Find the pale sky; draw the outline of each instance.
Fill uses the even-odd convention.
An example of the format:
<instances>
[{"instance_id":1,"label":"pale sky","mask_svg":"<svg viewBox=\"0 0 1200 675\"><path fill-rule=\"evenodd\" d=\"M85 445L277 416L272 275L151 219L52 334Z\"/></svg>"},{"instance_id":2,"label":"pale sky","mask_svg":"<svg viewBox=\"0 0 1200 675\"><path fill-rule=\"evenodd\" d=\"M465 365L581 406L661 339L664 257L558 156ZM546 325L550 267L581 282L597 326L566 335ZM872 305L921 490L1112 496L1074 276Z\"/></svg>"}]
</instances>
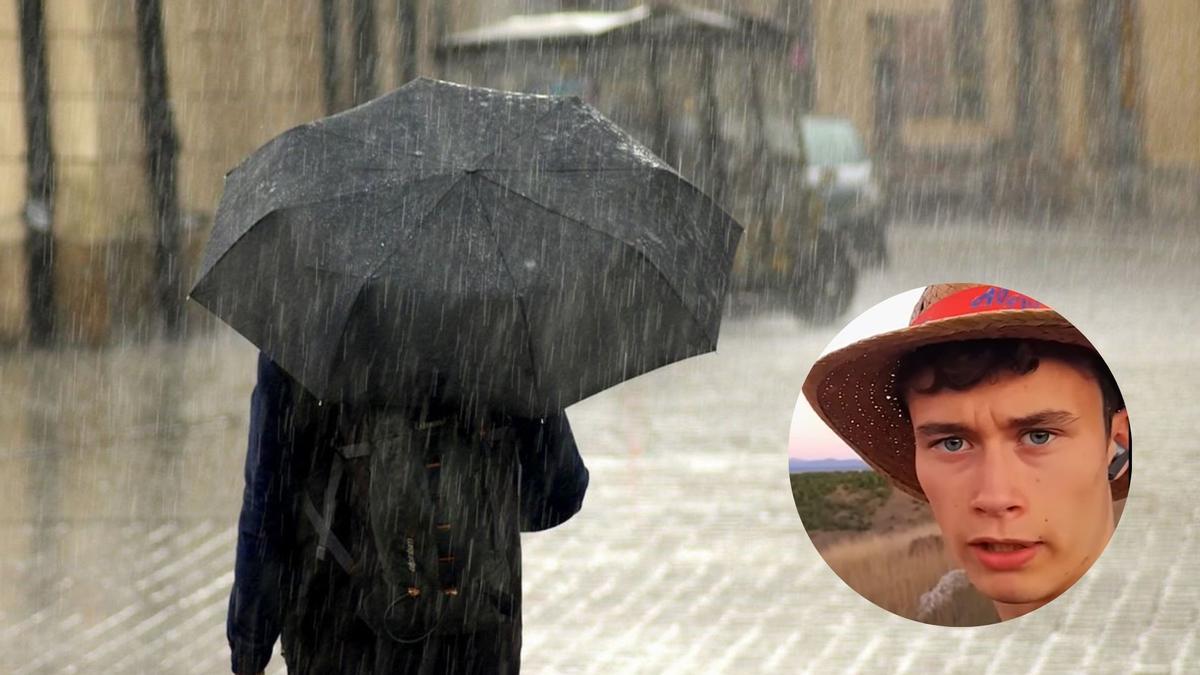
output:
<instances>
[{"instance_id":1,"label":"pale sky","mask_svg":"<svg viewBox=\"0 0 1200 675\"><path fill-rule=\"evenodd\" d=\"M849 322L831 341L823 351L823 355L866 337L903 327L907 325L914 307L924 289L920 287L891 297L870 308ZM813 411L801 392L794 410L789 439L789 457L809 460L831 458L844 459L858 456L822 422Z\"/></svg>"}]
</instances>

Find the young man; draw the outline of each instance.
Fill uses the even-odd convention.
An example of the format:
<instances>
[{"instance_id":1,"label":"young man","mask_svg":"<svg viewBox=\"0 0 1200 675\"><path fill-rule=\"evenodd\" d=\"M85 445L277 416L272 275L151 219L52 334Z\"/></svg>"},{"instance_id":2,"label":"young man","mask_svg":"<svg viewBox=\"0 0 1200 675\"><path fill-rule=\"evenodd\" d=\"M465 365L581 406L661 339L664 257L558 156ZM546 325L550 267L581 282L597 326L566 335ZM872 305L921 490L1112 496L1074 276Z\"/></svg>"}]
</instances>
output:
<instances>
[{"instance_id":1,"label":"young man","mask_svg":"<svg viewBox=\"0 0 1200 675\"><path fill-rule=\"evenodd\" d=\"M1099 557L1115 528L1113 501L1126 498L1129 482L1130 430L1123 400L1107 366L1084 336L1057 313L1027 296L997 287L959 284L927 287L907 328L872 337L826 355L814 367L803 388L814 409L864 460L901 490L929 503L948 553L958 562L975 588L991 600L1001 620L1014 618L1047 604L1075 583Z\"/></svg>"}]
</instances>

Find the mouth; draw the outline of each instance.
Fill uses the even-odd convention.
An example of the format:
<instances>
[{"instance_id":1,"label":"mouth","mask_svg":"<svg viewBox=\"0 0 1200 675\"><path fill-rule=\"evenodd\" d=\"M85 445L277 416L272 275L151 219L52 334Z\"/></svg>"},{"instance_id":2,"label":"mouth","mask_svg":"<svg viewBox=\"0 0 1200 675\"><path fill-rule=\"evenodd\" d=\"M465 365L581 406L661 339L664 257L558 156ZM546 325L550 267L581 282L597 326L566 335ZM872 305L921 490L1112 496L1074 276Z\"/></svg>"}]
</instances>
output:
<instances>
[{"instance_id":1,"label":"mouth","mask_svg":"<svg viewBox=\"0 0 1200 675\"><path fill-rule=\"evenodd\" d=\"M1043 545L1041 541L1027 540L1003 539L988 538L984 537L968 540L968 546L980 562L986 567L994 571L1012 571L1020 569L1028 564L1037 556Z\"/></svg>"}]
</instances>

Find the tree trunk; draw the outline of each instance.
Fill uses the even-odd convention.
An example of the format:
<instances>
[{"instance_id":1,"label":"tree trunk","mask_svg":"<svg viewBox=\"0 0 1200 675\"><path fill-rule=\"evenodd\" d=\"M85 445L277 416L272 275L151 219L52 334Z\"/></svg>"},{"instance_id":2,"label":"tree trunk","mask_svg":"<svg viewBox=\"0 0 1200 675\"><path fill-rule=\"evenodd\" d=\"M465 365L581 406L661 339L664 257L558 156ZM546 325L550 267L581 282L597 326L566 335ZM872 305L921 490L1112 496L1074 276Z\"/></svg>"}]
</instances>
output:
<instances>
[{"instance_id":1,"label":"tree trunk","mask_svg":"<svg viewBox=\"0 0 1200 675\"><path fill-rule=\"evenodd\" d=\"M653 141L655 146L651 149L673 167L677 164L678 158L674 156L670 135L665 86L663 81L661 47L652 36L648 49L648 56L649 80L654 102Z\"/></svg>"},{"instance_id":2,"label":"tree trunk","mask_svg":"<svg viewBox=\"0 0 1200 675\"><path fill-rule=\"evenodd\" d=\"M902 121L899 96L899 58L895 23L893 17L873 17L870 22L871 28L871 38L874 42L872 63L873 67L874 125L872 132L874 152L882 165L889 166L898 147L898 136Z\"/></svg>"},{"instance_id":3,"label":"tree trunk","mask_svg":"<svg viewBox=\"0 0 1200 675\"><path fill-rule=\"evenodd\" d=\"M703 118L709 158L707 176L709 189L715 201L724 206L726 182L727 155L720 131L720 113L716 77L717 62L712 47L708 45L701 53L702 63L701 67L703 80Z\"/></svg>"},{"instance_id":4,"label":"tree trunk","mask_svg":"<svg viewBox=\"0 0 1200 675\"><path fill-rule=\"evenodd\" d=\"M402 83L406 83L416 78L418 74L418 63L419 33L417 0L399 0L398 14L400 25L402 47L397 72L401 73Z\"/></svg>"},{"instance_id":5,"label":"tree trunk","mask_svg":"<svg viewBox=\"0 0 1200 675\"><path fill-rule=\"evenodd\" d=\"M443 45L447 36L451 30L450 11L448 2L439 1L434 3L434 34L436 37L436 45ZM440 78L445 78L446 66L446 58L444 54L439 52L438 57L435 61L436 75Z\"/></svg>"},{"instance_id":6,"label":"tree trunk","mask_svg":"<svg viewBox=\"0 0 1200 675\"><path fill-rule=\"evenodd\" d=\"M48 103L48 73L45 45L45 21L42 0L20 0L19 11L23 88L23 107L26 135L26 200L24 208L28 276L27 293L30 338L35 345L45 345L53 340L56 326L54 318L55 298L53 279L54 244L53 235L54 193L54 164L51 139Z\"/></svg>"},{"instance_id":7,"label":"tree trunk","mask_svg":"<svg viewBox=\"0 0 1200 675\"><path fill-rule=\"evenodd\" d=\"M752 226L758 234L758 247L757 256L754 260L753 274L757 276L757 283L767 286L771 285L775 275L772 260L775 246L773 218L767 207L771 181L773 177L767 170L753 171L754 185L758 188L751 209ZM755 120L754 157L765 160L769 151L766 138L767 130L767 119L766 108L761 91L761 80L757 67L752 63L749 75L750 105ZM764 161L758 165L764 169L770 164Z\"/></svg>"},{"instance_id":8,"label":"tree trunk","mask_svg":"<svg viewBox=\"0 0 1200 675\"><path fill-rule=\"evenodd\" d=\"M1034 77L1037 72L1035 61L1036 44L1035 39L1035 3L1030 0L1019 0L1017 7L1016 81L1017 85L1016 126L1016 150L1023 155L1028 155L1033 149L1036 120L1035 109L1035 88L1038 84Z\"/></svg>"},{"instance_id":9,"label":"tree trunk","mask_svg":"<svg viewBox=\"0 0 1200 675\"><path fill-rule=\"evenodd\" d=\"M155 291L167 336L172 338L179 337L183 330L183 306L180 291L180 215L177 186L177 168L178 142L174 126L168 86L168 70L164 44L161 0L137 0L136 6L138 43L143 84L142 115L147 147L147 170L157 230L155 257Z\"/></svg>"},{"instance_id":10,"label":"tree trunk","mask_svg":"<svg viewBox=\"0 0 1200 675\"><path fill-rule=\"evenodd\" d=\"M337 57L339 47L338 32L337 9L335 0L321 0L320 7L322 38L322 82L325 114L331 115L341 110L341 104L339 98L340 80Z\"/></svg>"},{"instance_id":11,"label":"tree trunk","mask_svg":"<svg viewBox=\"0 0 1200 675\"><path fill-rule=\"evenodd\" d=\"M376 69L378 54L375 26L374 0L353 0L352 8L352 23L355 51L352 99L355 106L375 98L376 93Z\"/></svg>"}]
</instances>

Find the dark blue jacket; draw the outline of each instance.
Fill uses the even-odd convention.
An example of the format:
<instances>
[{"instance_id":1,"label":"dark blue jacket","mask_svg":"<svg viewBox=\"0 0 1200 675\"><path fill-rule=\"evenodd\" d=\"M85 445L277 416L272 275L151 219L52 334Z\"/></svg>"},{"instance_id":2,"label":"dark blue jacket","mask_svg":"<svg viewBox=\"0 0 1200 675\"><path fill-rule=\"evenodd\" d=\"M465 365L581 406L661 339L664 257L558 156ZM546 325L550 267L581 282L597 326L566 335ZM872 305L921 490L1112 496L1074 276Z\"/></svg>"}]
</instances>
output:
<instances>
[{"instance_id":1,"label":"dark blue jacket","mask_svg":"<svg viewBox=\"0 0 1200 675\"><path fill-rule=\"evenodd\" d=\"M303 480L291 469L308 465L306 454L320 442L311 427L292 421L293 389L298 384L261 352L258 361L258 380L251 398L248 450L245 467L245 487L239 525L234 585L230 597L226 632L232 653L232 668L235 673L260 672L266 667L281 629L289 577L288 560L297 514L293 512L291 494ZM565 521L580 509L589 477L564 414L540 420L519 420L515 422L525 442L520 443L521 481L520 490L522 531L547 529Z\"/></svg>"}]
</instances>

